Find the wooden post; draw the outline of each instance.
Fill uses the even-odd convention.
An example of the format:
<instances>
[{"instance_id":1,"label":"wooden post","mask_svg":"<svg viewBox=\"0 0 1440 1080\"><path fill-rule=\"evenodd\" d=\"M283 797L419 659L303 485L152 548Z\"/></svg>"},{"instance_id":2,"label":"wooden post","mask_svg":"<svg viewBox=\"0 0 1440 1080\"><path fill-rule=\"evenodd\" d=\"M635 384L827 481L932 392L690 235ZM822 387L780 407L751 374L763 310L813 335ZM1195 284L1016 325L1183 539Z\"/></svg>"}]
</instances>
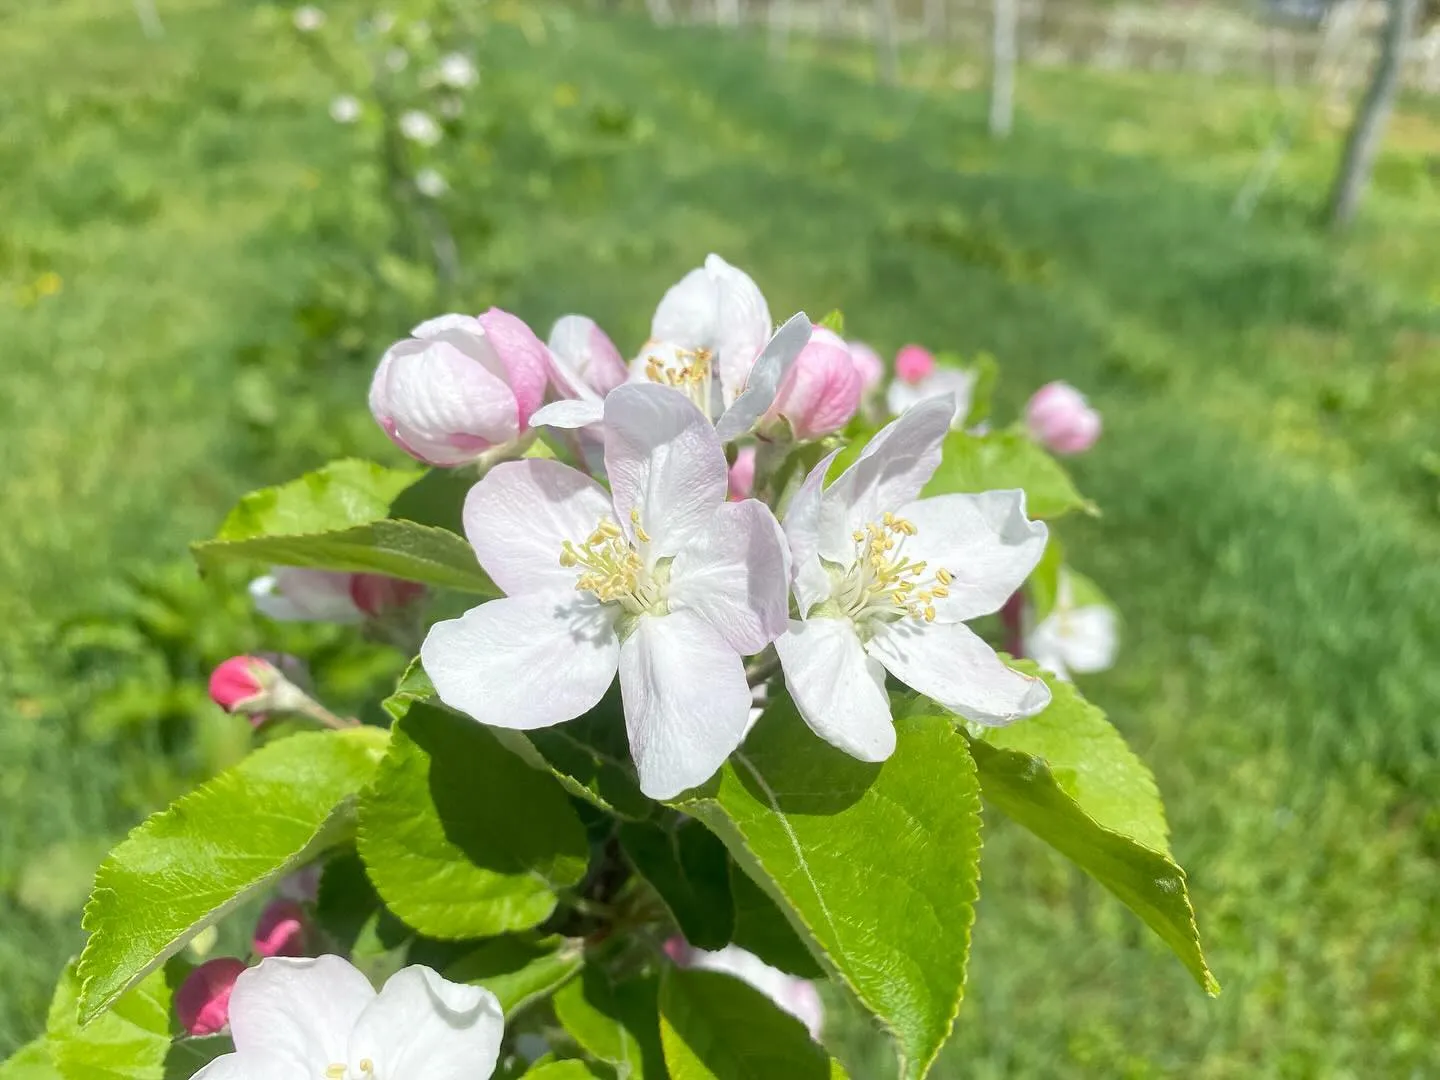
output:
<instances>
[{"instance_id":1,"label":"wooden post","mask_svg":"<svg viewBox=\"0 0 1440 1080\"><path fill-rule=\"evenodd\" d=\"M1018 0L994 0L992 38L992 81L989 120L990 133L997 138L1007 138L1013 127L1014 100L1018 45Z\"/></svg>"}]
</instances>

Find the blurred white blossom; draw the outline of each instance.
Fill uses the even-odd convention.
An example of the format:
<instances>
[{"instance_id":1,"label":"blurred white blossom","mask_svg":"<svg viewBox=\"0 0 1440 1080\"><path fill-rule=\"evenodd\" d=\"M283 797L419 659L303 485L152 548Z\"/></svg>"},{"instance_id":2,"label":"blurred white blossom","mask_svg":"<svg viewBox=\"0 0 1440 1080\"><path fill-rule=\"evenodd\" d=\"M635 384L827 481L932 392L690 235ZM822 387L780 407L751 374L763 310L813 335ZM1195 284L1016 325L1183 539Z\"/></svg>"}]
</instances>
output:
<instances>
[{"instance_id":1,"label":"blurred white blossom","mask_svg":"<svg viewBox=\"0 0 1440 1080\"><path fill-rule=\"evenodd\" d=\"M319 30L324 24L326 20L326 15L324 11L314 5L304 5L294 10L292 18L295 28L305 34Z\"/></svg>"},{"instance_id":2,"label":"blurred white blossom","mask_svg":"<svg viewBox=\"0 0 1440 1080\"><path fill-rule=\"evenodd\" d=\"M399 127L404 137L424 146L432 146L439 142L442 133L439 125L429 114L420 110L409 110L402 114L399 121Z\"/></svg>"},{"instance_id":3,"label":"blurred white blossom","mask_svg":"<svg viewBox=\"0 0 1440 1080\"><path fill-rule=\"evenodd\" d=\"M387 68L393 73L398 73L406 69L409 62L409 53L401 47L395 47L387 52L384 61Z\"/></svg>"},{"instance_id":4,"label":"blurred white blossom","mask_svg":"<svg viewBox=\"0 0 1440 1080\"><path fill-rule=\"evenodd\" d=\"M330 116L336 122L342 124L351 124L358 120L362 112L360 102L353 95L339 95L331 103L329 109Z\"/></svg>"},{"instance_id":5,"label":"blurred white blossom","mask_svg":"<svg viewBox=\"0 0 1440 1080\"><path fill-rule=\"evenodd\" d=\"M438 81L444 85L456 89L464 89L474 86L478 81L478 72L470 58L460 53L450 53L441 58L438 73Z\"/></svg>"},{"instance_id":6,"label":"blurred white blossom","mask_svg":"<svg viewBox=\"0 0 1440 1080\"><path fill-rule=\"evenodd\" d=\"M426 168L419 171L414 178L415 187L423 195L430 198L438 198L444 195L449 189L448 183L440 173L434 169Z\"/></svg>"}]
</instances>

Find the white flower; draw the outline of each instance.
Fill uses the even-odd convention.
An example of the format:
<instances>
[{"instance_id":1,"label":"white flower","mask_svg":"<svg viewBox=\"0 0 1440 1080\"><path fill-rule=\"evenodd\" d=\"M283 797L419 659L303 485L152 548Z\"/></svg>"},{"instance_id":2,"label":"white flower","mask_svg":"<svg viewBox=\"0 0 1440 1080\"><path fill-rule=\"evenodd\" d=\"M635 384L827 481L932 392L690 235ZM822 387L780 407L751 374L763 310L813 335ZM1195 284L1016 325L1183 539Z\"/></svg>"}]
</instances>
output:
<instances>
[{"instance_id":1,"label":"white flower","mask_svg":"<svg viewBox=\"0 0 1440 1080\"><path fill-rule=\"evenodd\" d=\"M478 72L470 58L460 53L448 53L440 61L437 76L440 83L454 89L464 89L474 86L478 81Z\"/></svg>"},{"instance_id":2,"label":"white flower","mask_svg":"<svg viewBox=\"0 0 1440 1080\"><path fill-rule=\"evenodd\" d=\"M1118 648L1118 631L1115 611L1104 604L1075 605L1071 577L1063 570L1060 575L1054 610L1024 635L1024 653L1062 679L1069 679L1071 672L1086 674L1107 670L1113 665Z\"/></svg>"},{"instance_id":3,"label":"white flower","mask_svg":"<svg viewBox=\"0 0 1440 1080\"><path fill-rule=\"evenodd\" d=\"M781 1009L802 1022L813 1039L820 1040L823 1026L823 1004L813 983L786 973L765 963L753 954L735 945L728 945L718 951L690 949L681 966L732 975L764 994Z\"/></svg>"},{"instance_id":4,"label":"white flower","mask_svg":"<svg viewBox=\"0 0 1440 1080\"><path fill-rule=\"evenodd\" d=\"M631 367L631 378L673 387L687 397L714 424L722 441L730 442L750 432L772 406L787 372L811 338L811 326L804 314L797 314L772 335L768 306L751 277L712 253L703 267L692 271L668 291L655 312L650 339ZM601 422L599 402L583 398L555 403L538 413L535 424L566 428L582 427Z\"/></svg>"},{"instance_id":5,"label":"white flower","mask_svg":"<svg viewBox=\"0 0 1440 1080\"><path fill-rule=\"evenodd\" d=\"M239 976L229 1002L229 1022L236 1051L217 1058L195 1074L192 1080L428 1080L487 1080L495 1069L503 1031L503 1016L497 999L485 989L448 982L428 967L410 966L392 975L378 995L361 972L337 955L312 959L268 958Z\"/></svg>"},{"instance_id":6,"label":"white flower","mask_svg":"<svg viewBox=\"0 0 1440 1080\"><path fill-rule=\"evenodd\" d=\"M333 99L329 108L330 117L336 122L342 124L351 124L358 120L361 115L362 109L360 102L352 95L341 95Z\"/></svg>"},{"instance_id":7,"label":"white flower","mask_svg":"<svg viewBox=\"0 0 1440 1080\"><path fill-rule=\"evenodd\" d=\"M715 429L685 397L670 388L633 384L616 389L603 401L604 456L611 494L587 475L552 460L534 459L498 464L471 490L463 510L466 532L482 565L506 595L432 627L420 655L442 701L488 725L525 730L546 727L580 716L597 704L619 671L628 735L642 790L652 798L668 799L710 777L742 740L752 699L741 657L760 651L784 630L786 619L786 555L783 537L769 509L755 500L727 504L727 466Z\"/></svg>"},{"instance_id":8,"label":"white flower","mask_svg":"<svg viewBox=\"0 0 1440 1080\"><path fill-rule=\"evenodd\" d=\"M416 189L423 195L429 198L440 198L449 190L449 186L443 175L433 168L425 168L417 172L414 181Z\"/></svg>"},{"instance_id":9,"label":"white flower","mask_svg":"<svg viewBox=\"0 0 1440 1080\"><path fill-rule=\"evenodd\" d=\"M823 479L835 453L820 463L793 499L784 523L793 558L793 589L801 616L776 643L788 688L806 722L823 738L861 760L880 761L892 754L896 740L884 684L886 671L922 694L975 722L998 726L1038 712L1048 704L1050 693L1042 680L1012 670L963 622L998 610L1038 563L1048 535L1044 524L1027 520L1021 490L917 498L936 468L955 407L947 397L919 403L876 435L853 465L826 489Z\"/></svg>"},{"instance_id":10,"label":"white flower","mask_svg":"<svg viewBox=\"0 0 1440 1080\"><path fill-rule=\"evenodd\" d=\"M353 588L355 574L291 567L275 567L270 574L253 580L248 587L252 600L260 612L277 621L305 621L358 623L366 617L355 598Z\"/></svg>"},{"instance_id":11,"label":"white flower","mask_svg":"<svg viewBox=\"0 0 1440 1080\"><path fill-rule=\"evenodd\" d=\"M402 114L399 121L400 132L407 138L423 146L433 146L441 140L442 132L437 122L428 114L419 110L409 110Z\"/></svg>"},{"instance_id":12,"label":"white flower","mask_svg":"<svg viewBox=\"0 0 1440 1080\"><path fill-rule=\"evenodd\" d=\"M303 33L309 33L319 30L324 24L326 20L326 15L324 11L314 5L304 5L294 10L292 17L295 28Z\"/></svg>"}]
</instances>

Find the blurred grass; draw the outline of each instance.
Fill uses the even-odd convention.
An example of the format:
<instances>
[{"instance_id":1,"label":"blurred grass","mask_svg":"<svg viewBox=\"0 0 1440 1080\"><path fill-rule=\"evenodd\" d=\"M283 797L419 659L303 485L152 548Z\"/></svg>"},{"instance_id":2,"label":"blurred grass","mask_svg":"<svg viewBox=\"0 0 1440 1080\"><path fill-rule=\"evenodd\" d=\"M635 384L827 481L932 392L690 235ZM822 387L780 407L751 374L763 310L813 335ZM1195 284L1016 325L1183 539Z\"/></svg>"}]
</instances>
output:
<instances>
[{"instance_id":1,"label":"blurred grass","mask_svg":"<svg viewBox=\"0 0 1440 1080\"><path fill-rule=\"evenodd\" d=\"M756 41L563 14L522 66L509 30L490 43L494 92L534 105L540 129L501 123L484 141L505 182L457 217L477 308L500 302L542 327L568 309L594 314L624 343L640 340L659 292L712 248L756 274L776 311L844 309L849 331L889 350L909 339L1002 358L1001 410L1013 411L1039 382L1063 376L1090 392L1106 415L1107 437L1074 471L1106 516L1060 527L1078 563L1119 603L1128 624L1121 668L1084 684L1156 769L1223 997L1208 1002L1117 903L992 815L970 989L945 1076L1420 1076L1430 1067L1440 970L1436 706L1440 701L1440 214L1440 121L1420 102L1400 116L1359 230L1337 242L1310 227L1343 129L1321 110L1303 115L1293 149L1251 223L1230 218L1228 202L1292 101L1259 87L1156 76L1024 71L1016 137L990 142L974 65L929 53L906 55L907 86L876 90L861 52L796 44L783 63ZM334 452L389 453L363 417L369 358L424 309L398 301L387 328L329 351L346 322L327 305L337 254L371 251L366 215L350 209L351 135L324 117L330 94L271 9L186 0L162 4L167 39L146 43L129 13L71 0L7 16L0 73L0 371L0 443L6 467L1 601L0 836L0 1051L35 1029L60 955L75 944L75 870L144 804L85 719L104 670L64 695L53 686L69 672L46 635L142 567L175 558L247 485L279 478ZM849 1032L862 1077L887 1075L859 1031ZM181 711L193 727L217 722L199 706ZM71 62L55 66L52 41L65 39ZM603 128L604 147L566 132Z\"/></svg>"}]
</instances>

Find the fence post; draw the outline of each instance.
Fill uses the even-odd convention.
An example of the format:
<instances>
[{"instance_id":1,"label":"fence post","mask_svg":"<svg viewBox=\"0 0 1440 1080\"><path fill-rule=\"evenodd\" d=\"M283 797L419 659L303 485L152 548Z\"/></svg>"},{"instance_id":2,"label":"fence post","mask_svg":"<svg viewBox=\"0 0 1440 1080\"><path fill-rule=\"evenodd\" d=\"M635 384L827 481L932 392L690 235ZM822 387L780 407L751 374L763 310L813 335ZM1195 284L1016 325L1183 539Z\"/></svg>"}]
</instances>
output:
<instances>
[{"instance_id":1,"label":"fence post","mask_svg":"<svg viewBox=\"0 0 1440 1080\"><path fill-rule=\"evenodd\" d=\"M1013 124L1014 98L1017 61L1018 13L1018 0L994 0L992 38L992 82L989 119L990 131L993 137L1004 138L1010 134Z\"/></svg>"},{"instance_id":2,"label":"fence post","mask_svg":"<svg viewBox=\"0 0 1440 1080\"><path fill-rule=\"evenodd\" d=\"M877 72L880 83L893 86L898 80L898 44L895 20L894 0L874 0L875 42L877 53Z\"/></svg>"}]
</instances>

